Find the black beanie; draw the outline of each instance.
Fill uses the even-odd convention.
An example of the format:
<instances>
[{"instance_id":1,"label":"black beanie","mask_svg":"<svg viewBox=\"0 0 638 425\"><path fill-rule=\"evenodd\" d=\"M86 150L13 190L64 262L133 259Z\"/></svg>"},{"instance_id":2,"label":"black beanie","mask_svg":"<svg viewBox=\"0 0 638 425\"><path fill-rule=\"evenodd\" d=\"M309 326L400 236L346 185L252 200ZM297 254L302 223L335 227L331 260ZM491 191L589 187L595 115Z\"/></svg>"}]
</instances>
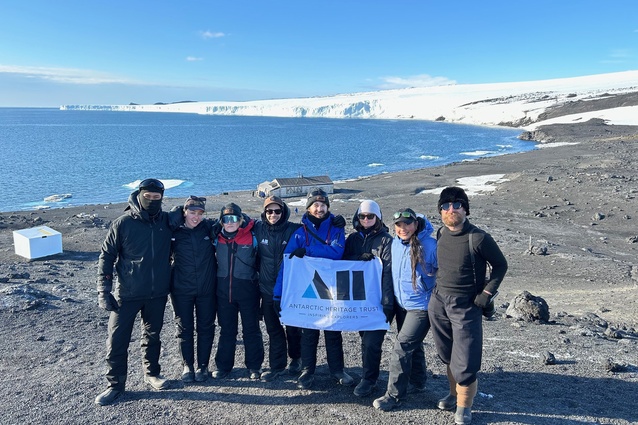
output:
<instances>
[{"instance_id":1,"label":"black beanie","mask_svg":"<svg viewBox=\"0 0 638 425\"><path fill-rule=\"evenodd\" d=\"M329 200L326 192L319 188L314 188L309 191L307 197L306 210L315 202L321 202L325 204L329 209L330 205Z\"/></svg>"},{"instance_id":2,"label":"black beanie","mask_svg":"<svg viewBox=\"0 0 638 425\"><path fill-rule=\"evenodd\" d=\"M466 193L462 188L454 186L450 186L442 190L437 205L439 212L441 211L441 204L448 202L453 202L457 201L461 202L466 212L466 215L470 216L469 200Z\"/></svg>"},{"instance_id":3,"label":"black beanie","mask_svg":"<svg viewBox=\"0 0 638 425\"><path fill-rule=\"evenodd\" d=\"M223 216L228 215L235 215L241 218L242 216L242 211L240 207L236 204L231 202L222 207L220 213L220 221Z\"/></svg>"}]
</instances>

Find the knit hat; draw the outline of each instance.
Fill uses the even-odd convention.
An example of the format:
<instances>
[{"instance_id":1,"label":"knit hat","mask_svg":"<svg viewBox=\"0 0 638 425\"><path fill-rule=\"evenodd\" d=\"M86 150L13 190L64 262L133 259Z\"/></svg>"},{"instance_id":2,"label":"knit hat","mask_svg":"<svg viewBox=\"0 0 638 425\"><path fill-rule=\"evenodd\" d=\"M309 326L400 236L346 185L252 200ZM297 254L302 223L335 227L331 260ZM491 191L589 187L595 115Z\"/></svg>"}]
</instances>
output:
<instances>
[{"instance_id":1,"label":"knit hat","mask_svg":"<svg viewBox=\"0 0 638 425\"><path fill-rule=\"evenodd\" d=\"M306 210L315 202L321 202L325 204L329 209L330 205L329 200L326 192L319 188L314 188L308 192L306 206Z\"/></svg>"},{"instance_id":2,"label":"knit hat","mask_svg":"<svg viewBox=\"0 0 638 425\"><path fill-rule=\"evenodd\" d=\"M282 208L284 208L284 203L280 197L276 196L273 195L268 197L264 200L263 208L265 209L268 205L275 204L279 205Z\"/></svg>"},{"instance_id":3,"label":"knit hat","mask_svg":"<svg viewBox=\"0 0 638 425\"><path fill-rule=\"evenodd\" d=\"M454 186L450 186L442 190L437 205L439 212L441 211L441 204L448 202L453 202L457 201L461 202L466 212L466 215L470 215L469 199L467 195L463 189L459 187Z\"/></svg>"},{"instance_id":4,"label":"knit hat","mask_svg":"<svg viewBox=\"0 0 638 425\"><path fill-rule=\"evenodd\" d=\"M235 215L241 218L242 216L242 211L240 207L236 204L231 202L227 204L221 208L220 217L220 221L223 216L228 215Z\"/></svg>"},{"instance_id":5,"label":"knit hat","mask_svg":"<svg viewBox=\"0 0 638 425\"><path fill-rule=\"evenodd\" d=\"M184 205L184 210L198 210L205 211L205 206L206 198L198 197L191 195L186 201Z\"/></svg>"},{"instance_id":6,"label":"knit hat","mask_svg":"<svg viewBox=\"0 0 638 425\"><path fill-rule=\"evenodd\" d=\"M365 200L363 201L362 201L358 209L357 213L371 213L376 215L379 220L382 220L382 216L381 211L379 206L375 201L371 200Z\"/></svg>"},{"instance_id":7,"label":"knit hat","mask_svg":"<svg viewBox=\"0 0 638 425\"><path fill-rule=\"evenodd\" d=\"M417 218L416 214L412 209L408 208L404 208L399 210L393 214L393 223L395 224L399 222L404 222L402 223L410 224L418 219Z\"/></svg>"}]
</instances>

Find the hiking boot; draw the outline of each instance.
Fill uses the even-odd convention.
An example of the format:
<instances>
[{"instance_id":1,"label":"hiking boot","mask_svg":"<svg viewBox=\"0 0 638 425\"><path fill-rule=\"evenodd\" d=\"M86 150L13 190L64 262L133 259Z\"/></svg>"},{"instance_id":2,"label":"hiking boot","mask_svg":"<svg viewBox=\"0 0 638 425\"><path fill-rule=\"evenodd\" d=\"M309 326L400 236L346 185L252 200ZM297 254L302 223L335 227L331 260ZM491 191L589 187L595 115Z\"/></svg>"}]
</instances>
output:
<instances>
[{"instance_id":1,"label":"hiking boot","mask_svg":"<svg viewBox=\"0 0 638 425\"><path fill-rule=\"evenodd\" d=\"M305 389L307 390L311 388L314 382L314 375L308 371L304 371L300 376L297 381L297 387L300 389Z\"/></svg>"},{"instance_id":2,"label":"hiking boot","mask_svg":"<svg viewBox=\"0 0 638 425\"><path fill-rule=\"evenodd\" d=\"M348 374L344 371L340 372L339 372L332 374L332 377L340 384L344 386L350 386L354 385L354 379Z\"/></svg>"},{"instance_id":3,"label":"hiking boot","mask_svg":"<svg viewBox=\"0 0 638 425\"><path fill-rule=\"evenodd\" d=\"M169 381L166 379L161 375L154 376L146 375L144 377L144 382L147 383L153 388L157 390L163 390L169 387Z\"/></svg>"},{"instance_id":4,"label":"hiking boot","mask_svg":"<svg viewBox=\"0 0 638 425\"><path fill-rule=\"evenodd\" d=\"M215 379L222 379L228 377L228 376L230 373L230 371L217 370L212 373L212 377Z\"/></svg>"},{"instance_id":5,"label":"hiking boot","mask_svg":"<svg viewBox=\"0 0 638 425\"><path fill-rule=\"evenodd\" d=\"M290 374L295 375L301 372L302 365L301 364L301 360L302 359L298 358L296 359L292 359L288 367L288 371Z\"/></svg>"},{"instance_id":6,"label":"hiking boot","mask_svg":"<svg viewBox=\"0 0 638 425\"><path fill-rule=\"evenodd\" d=\"M454 418L455 422L455 424L460 425L467 425L471 423L472 419L471 409L472 408L468 407L457 406L457 407Z\"/></svg>"},{"instance_id":7,"label":"hiking boot","mask_svg":"<svg viewBox=\"0 0 638 425\"><path fill-rule=\"evenodd\" d=\"M114 401L122 395L124 391L117 390L112 388L108 388L98 395L95 399L95 403L101 406L111 405Z\"/></svg>"},{"instance_id":8,"label":"hiking boot","mask_svg":"<svg viewBox=\"0 0 638 425\"><path fill-rule=\"evenodd\" d=\"M457 397L449 393L448 395L438 401L438 408L441 410L452 410L456 407L457 403Z\"/></svg>"},{"instance_id":9,"label":"hiking boot","mask_svg":"<svg viewBox=\"0 0 638 425\"><path fill-rule=\"evenodd\" d=\"M194 378L196 382L205 382L208 378L210 376L210 372L206 366L197 369L195 373Z\"/></svg>"},{"instance_id":10,"label":"hiking boot","mask_svg":"<svg viewBox=\"0 0 638 425\"><path fill-rule=\"evenodd\" d=\"M255 369L257 370L249 370L249 377L251 380L255 380L260 379L262 372L260 369Z\"/></svg>"},{"instance_id":11,"label":"hiking boot","mask_svg":"<svg viewBox=\"0 0 638 425\"><path fill-rule=\"evenodd\" d=\"M407 389L407 394L413 394L422 393L426 391L426 385L425 383L421 384L415 384L409 383Z\"/></svg>"},{"instance_id":12,"label":"hiking boot","mask_svg":"<svg viewBox=\"0 0 638 425\"><path fill-rule=\"evenodd\" d=\"M194 381L195 379L195 373L192 366L185 365L183 368L183 371L181 376L181 380L186 383L190 383Z\"/></svg>"},{"instance_id":13,"label":"hiking boot","mask_svg":"<svg viewBox=\"0 0 638 425\"><path fill-rule=\"evenodd\" d=\"M270 370L266 371L261 374L260 379L265 382L270 382L285 374L286 373L286 369L273 369L275 370Z\"/></svg>"},{"instance_id":14,"label":"hiking boot","mask_svg":"<svg viewBox=\"0 0 638 425\"><path fill-rule=\"evenodd\" d=\"M366 397L372 394L373 391L376 387L376 382L372 382L364 379L362 379L358 385L355 388L353 392L355 396L362 397Z\"/></svg>"},{"instance_id":15,"label":"hiking boot","mask_svg":"<svg viewBox=\"0 0 638 425\"><path fill-rule=\"evenodd\" d=\"M375 408L384 411L390 411L400 406L401 402L399 400L388 394L381 397L374 400L373 405Z\"/></svg>"}]
</instances>

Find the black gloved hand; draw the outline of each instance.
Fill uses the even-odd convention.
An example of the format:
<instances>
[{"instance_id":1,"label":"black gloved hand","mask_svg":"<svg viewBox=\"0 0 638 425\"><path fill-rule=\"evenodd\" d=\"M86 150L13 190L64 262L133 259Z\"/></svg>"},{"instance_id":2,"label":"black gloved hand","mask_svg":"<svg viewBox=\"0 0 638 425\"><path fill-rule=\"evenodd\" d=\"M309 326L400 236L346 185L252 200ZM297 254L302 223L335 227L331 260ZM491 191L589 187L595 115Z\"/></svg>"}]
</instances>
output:
<instances>
[{"instance_id":1,"label":"black gloved hand","mask_svg":"<svg viewBox=\"0 0 638 425\"><path fill-rule=\"evenodd\" d=\"M222 225L220 221L218 219L211 227L211 233L214 239L216 239L218 235L221 231L222 229Z\"/></svg>"},{"instance_id":2,"label":"black gloved hand","mask_svg":"<svg viewBox=\"0 0 638 425\"><path fill-rule=\"evenodd\" d=\"M277 313L280 318L281 316L281 301L279 300L274 300L273 303L274 309Z\"/></svg>"},{"instance_id":3,"label":"black gloved hand","mask_svg":"<svg viewBox=\"0 0 638 425\"><path fill-rule=\"evenodd\" d=\"M119 306L116 300L113 295L109 292L100 291L98 294L98 306L106 311L115 311L115 312L119 310Z\"/></svg>"},{"instance_id":4,"label":"black gloved hand","mask_svg":"<svg viewBox=\"0 0 638 425\"><path fill-rule=\"evenodd\" d=\"M425 229L426 225L425 219L423 217L417 216L417 233L419 233Z\"/></svg>"},{"instance_id":5,"label":"black gloved hand","mask_svg":"<svg viewBox=\"0 0 638 425\"><path fill-rule=\"evenodd\" d=\"M482 314L486 319L490 319L494 316L496 311L495 306L493 301L490 301L487 306L483 309Z\"/></svg>"},{"instance_id":6,"label":"black gloved hand","mask_svg":"<svg viewBox=\"0 0 638 425\"><path fill-rule=\"evenodd\" d=\"M291 259L295 256L301 258L303 258L304 257L306 253L306 249L304 248L297 248L289 255L289 259Z\"/></svg>"},{"instance_id":7,"label":"black gloved hand","mask_svg":"<svg viewBox=\"0 0 638 425\"><path fill-rule=\"evenodd\" d=\"M474 302L475 305L483 309L485 309L492 300L493 296L488 293L484 291L483 291L475 297Z\"/></svg>"},{"instance_id":8,"label":"black gloved hand","mask_svg":"<svg viewBox=\"0 0 638 425\"><path fill-rule=\"evenodd\" d=\"M359 260L362 261L370 261L374 259L376 257L371 253L363 253L359 256Z\"/></svg>"},{"instance_id":9,"label":"black gloved hand","mask_svg":"<svg viewBox=\"0 0 638 425\"><path fill-rule=\"evenodd\" d=\"M333 217L332 221L332 225L339 228L344 228L346 224L346 222L345 218L341 215L337 215Z\"/></svg>"},{"instance_id":10,"label":"black gloved hand","mask_svg":"<svg viewBox=\"0 0 638 425\"><path fill-rule=\"evenodd\" d=\"M383 308L383 312L386 318L386 323L391 323L392 320L394 316L394 310L391 308Z\"/></svg>"}]
</instances>

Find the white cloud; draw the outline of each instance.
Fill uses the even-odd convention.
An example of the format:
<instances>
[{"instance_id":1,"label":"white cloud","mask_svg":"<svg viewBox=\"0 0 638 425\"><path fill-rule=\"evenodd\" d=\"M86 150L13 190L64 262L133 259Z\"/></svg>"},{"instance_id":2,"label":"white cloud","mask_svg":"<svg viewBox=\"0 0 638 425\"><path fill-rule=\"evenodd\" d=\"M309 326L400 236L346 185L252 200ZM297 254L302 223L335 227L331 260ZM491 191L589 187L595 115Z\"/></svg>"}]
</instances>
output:
<instances>
[{"instance_id":1,"label":"white cloud","mask_svg":"<svg viewBox=\"0 0 638 425\"><path fill-rule=\"evenodd\" d=\"M208 30L206 31L200 31L200 35L203 39L220 38L225 36L226 35L222 32L212 32Z\"/></svg>"},{"instance_id":2,"label":"white cloud","mask_svg":"<svg viewBox=\"0 0 638 425\"><path fill-rule=\"evenodd\" d=\"M186 61L191 62L201 61L204 60L204 59L200 57L188 56L187 58L186 56Z\"/></svg>"},{"instance_id":3,"label":"white cloud","mask_svg":"<svg viewBox=\"0 0 638 425\"><path fill-rule=\"evenodd\" d=\"M107 84L112 83L129 84L133 83L133 81L120 77L107 74L107 73L90 70L70 68L41 67L23 66L0 65L0 73L13 74L34 78L62 83L79 84Z\"/></svg>"},{"instance_id":4,"label":"white cloud","mask_svg":"<svg viewBox=\"0 0 638 425\"><path fill-rule=\"evenodd\" d=\"M393 76L385 77L380 78L383 82L376 87L379 89L395 89L415 87L426 87L446 85L456 84L456 80L451 80L445 77L433 77L427 74L418 75L406 77L397 77Z\"/></svg>"}]
</instances>

